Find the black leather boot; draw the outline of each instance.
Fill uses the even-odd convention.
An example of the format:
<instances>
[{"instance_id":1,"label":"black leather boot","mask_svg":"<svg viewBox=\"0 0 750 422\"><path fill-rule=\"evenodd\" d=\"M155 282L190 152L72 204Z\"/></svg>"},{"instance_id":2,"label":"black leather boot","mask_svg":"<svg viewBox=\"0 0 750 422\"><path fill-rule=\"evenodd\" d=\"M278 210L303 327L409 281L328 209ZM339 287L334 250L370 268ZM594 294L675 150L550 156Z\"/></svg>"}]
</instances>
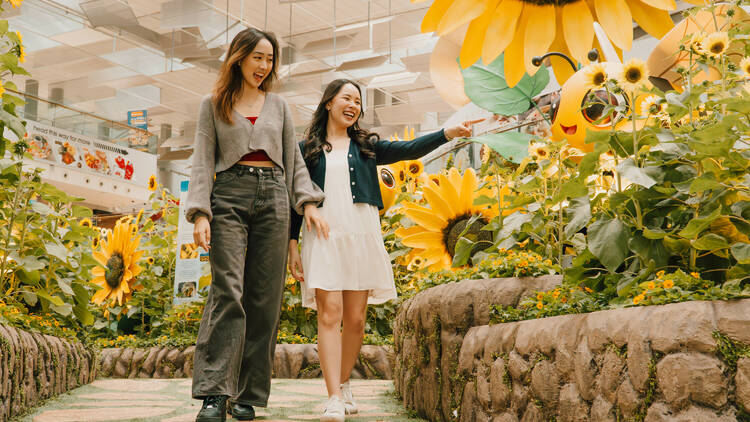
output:
<instances>
[{"instance_id":1,"label":"black leather boot","mask_svg":"<svg viewBox=\"0 0 750 422\"><path fill-rule=\"evenodd\" d=\"M226 410L227 396L209 396L204 399L203 405L196 418L196 422L226 422Z\"/></svg>"},{"instance_id":2,"label":"black leather boot","mask_svg":"<svg viewBox=\"0 0 750 422\"><path fill-rule=\"evenodd\" d=\"M236 403L232 403L227 410L229 414L233 416L233 418L237 420L244 421L255 420L255 412L253 406Z\"/></svg>"}]
</instances>

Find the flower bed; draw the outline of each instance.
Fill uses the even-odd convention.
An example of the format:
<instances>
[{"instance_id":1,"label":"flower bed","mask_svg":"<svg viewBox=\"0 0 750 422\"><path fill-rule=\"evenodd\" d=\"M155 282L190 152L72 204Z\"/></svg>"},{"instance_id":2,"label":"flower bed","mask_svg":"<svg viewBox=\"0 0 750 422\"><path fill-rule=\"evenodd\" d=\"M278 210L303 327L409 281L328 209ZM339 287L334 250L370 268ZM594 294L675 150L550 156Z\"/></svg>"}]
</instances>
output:
<instances>
[{"instance_id":1,"label":"flower bed","mask_svg":"<svg viewBox=\"0 0 750 422\"><path fill-rule=\"evenodd\" d=\"M750 300L700 301L653 306L638 306L594 312L489 325L491 308L519 309L519 304L535 304L524 308L540 311L564 295L552 296L558 276L534 279L469 280L428 289L405 302L398 314L394 330L396 364L394 377L397 391L407 408L430 420L492 421L545 420L572 421L725 421L746 420L750 415ZM638 295L657 302L659 286L646 285ZM573 294L590 295L584 289ZM664 273L662 284L671 279Z\"/></svg>"}]
</instances>

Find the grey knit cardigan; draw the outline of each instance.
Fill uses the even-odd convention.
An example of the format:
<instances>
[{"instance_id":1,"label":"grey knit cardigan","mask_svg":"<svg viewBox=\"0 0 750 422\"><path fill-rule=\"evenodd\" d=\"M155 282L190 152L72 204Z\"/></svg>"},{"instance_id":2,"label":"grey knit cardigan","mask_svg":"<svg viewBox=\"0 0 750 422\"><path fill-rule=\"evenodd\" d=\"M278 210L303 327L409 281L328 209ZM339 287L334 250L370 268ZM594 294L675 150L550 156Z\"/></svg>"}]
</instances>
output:
<instances>
[{"instance_id":1,"label":"grey knit cardigan","mask_svg":"<svg viewBox=\"0 0 750 422\"><path fill-rule=\"evenodd\" d=\"M186 204L186 219L193 223L199 214L207 215L209 222L212 218L210 198L216 173L228 169L240 160L246 153L256 150L264 150L272 161L284 170L287 189L290 199L290 203L297 212L301 214L303 205L309 202L319 204L325 198L322 190L312 182L295 138L294 127L289 106L281 96L267 92L265 102L254 126L245 117L233 110L233 125L218 118L211 95L204 96L200 105L195 139L191 173Z\"/></svg>"}]
</instances>

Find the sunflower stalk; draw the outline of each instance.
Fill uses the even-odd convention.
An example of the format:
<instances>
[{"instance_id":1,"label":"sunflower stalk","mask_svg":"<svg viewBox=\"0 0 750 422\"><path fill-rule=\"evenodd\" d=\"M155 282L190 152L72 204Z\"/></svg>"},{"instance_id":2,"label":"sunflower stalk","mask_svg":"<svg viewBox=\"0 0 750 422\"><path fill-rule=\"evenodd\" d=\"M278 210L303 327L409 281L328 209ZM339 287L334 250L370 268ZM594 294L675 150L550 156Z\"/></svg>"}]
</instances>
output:
<instances>
[{"instance_id":1,"label":"sunflower stalk","mask_svg":"<svg viewBox=\"0 0 750 422\"><path fill-rule=\"evenodd\" d=\"M13 228L16 219L18 203L20 199L21 192L23 184L23 177L24 175L21 160L16 164L19 174L19 179L18 186L14 193L13 204L11 208L12 212L8 226L8 232L2 248L3 252L2 261L0 265L0 291L6 291L6 276L5 272L8 260L8 251L11 240Z\"/></svg>"}]
</instances>

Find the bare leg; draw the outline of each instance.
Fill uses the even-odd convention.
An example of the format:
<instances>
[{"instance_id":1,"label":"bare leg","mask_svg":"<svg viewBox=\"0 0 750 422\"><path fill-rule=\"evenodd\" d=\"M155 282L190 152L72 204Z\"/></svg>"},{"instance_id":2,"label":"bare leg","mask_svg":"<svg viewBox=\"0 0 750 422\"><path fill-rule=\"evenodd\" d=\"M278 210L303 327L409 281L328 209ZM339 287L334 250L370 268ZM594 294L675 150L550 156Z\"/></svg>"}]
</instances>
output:
<instances>
[{"instance_id":1,"label":"bare leg","mask_svg":"<svg viewBox=\"0 0 750 422\"><path fill-rule=\"evenodd\" d=\"M342 291L327 291L316 288L316 298L318 314L318 351L320 363L329 396L337 396L341 397L340 382L339 378L341 365L341 327L343 307Z\"/></svg>"},{"instance_id":2,"label":"bare leg","mask_svg":"<svg viewBox=\"0 0 750 422\"><path fill-rule=\"evenodd\" d=\"M368 291L343 291L343 330L341 354L341 383L348 381L352 370L357 362L362 343L366 318Z\"/></svg>"}]
</instances>

